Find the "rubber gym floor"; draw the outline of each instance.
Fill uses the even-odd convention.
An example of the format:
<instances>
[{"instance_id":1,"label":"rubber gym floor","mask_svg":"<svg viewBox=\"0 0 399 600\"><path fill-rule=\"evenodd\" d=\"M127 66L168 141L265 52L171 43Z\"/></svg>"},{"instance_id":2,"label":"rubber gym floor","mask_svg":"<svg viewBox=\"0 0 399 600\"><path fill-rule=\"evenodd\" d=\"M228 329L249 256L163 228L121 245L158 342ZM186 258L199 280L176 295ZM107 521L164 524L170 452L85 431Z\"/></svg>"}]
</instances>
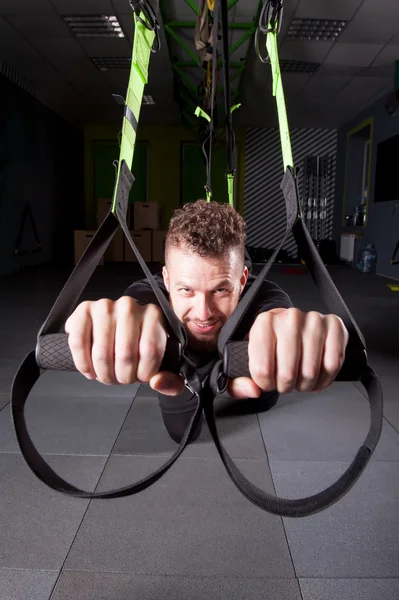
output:
<instances>
[{"instance_id":1,"label":"rubber gym floor","mask_svg":"<svg viewBox=\"0 0 399 600\"><path fill-rule=\"evenodd\" d=\"M0 281L0 334L0 519L1 537L0 600L178 600L210 598L220 600L393 600L399 597L399 350L398 296L387 287L389 280L345 267L331 267L329 271L366 338L369 360L382 381L384 393L384 425L379 445L360 480L340 502L319 514L301 519L282 519L256 508L236 489L220 461L206 425L198 442L189 446L168 473L146 491L124 499L85 501L53 492L38 481L25 464L17 446L10 417L9 392L14 373L26 353L34 348L36 334L70 272L44 268L3 277ZM156 397L147 385L105 387L76 373L45 372L32 391L26 410L28 428L38 449L61 475L83 488L102 490L129 484L160 465L175 447L163 427ZM338 382L319 395L295 393L282 396L277 406L265 414L236 415L237 402L225 397L217 399L217 421L223 443L245 475L262 488L285 497L304 497L326 488L343 472L365 438L369 425L368 403L359 385ZM286 275L276 266L268 277L287 291L299 309L325 311L309 274ZM118 297L138 272L105 267L98 268L83 298Z\"/></svg>"}]
</instances>

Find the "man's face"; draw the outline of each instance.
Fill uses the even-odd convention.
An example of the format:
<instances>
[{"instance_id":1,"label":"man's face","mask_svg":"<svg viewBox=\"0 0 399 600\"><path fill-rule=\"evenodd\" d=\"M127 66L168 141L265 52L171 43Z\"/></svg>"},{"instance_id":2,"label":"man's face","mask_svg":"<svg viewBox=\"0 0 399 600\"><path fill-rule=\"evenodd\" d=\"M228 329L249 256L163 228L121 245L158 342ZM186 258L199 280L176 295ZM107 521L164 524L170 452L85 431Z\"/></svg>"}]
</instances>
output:
<instances>
[{"instance_id":1,"label":"man's face","mask_svg":"<svg viewBox=\"0 0 399 600\"><path fill-rule=\"evenodd\" d=\"M188 334L189 346L196 349L212 351L216 348L219 333L222 327L237 306L240 296L248 277L248 268L244 266L242 253L239 247L230 250L224 258L201 257L180 247L169 249L167 267L163 266L163 276L165 285L169 293L170 302L178 318L184 325Z\"/></svg>"}]
</instances>

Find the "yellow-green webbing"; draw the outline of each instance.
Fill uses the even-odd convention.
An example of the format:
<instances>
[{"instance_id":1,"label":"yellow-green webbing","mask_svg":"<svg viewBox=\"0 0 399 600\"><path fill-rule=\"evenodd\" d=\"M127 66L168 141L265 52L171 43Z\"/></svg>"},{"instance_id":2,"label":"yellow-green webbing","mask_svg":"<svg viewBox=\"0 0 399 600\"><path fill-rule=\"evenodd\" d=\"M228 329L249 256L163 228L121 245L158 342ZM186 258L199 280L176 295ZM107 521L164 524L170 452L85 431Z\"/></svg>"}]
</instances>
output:
<instances>
[{"instance_id":1,"label":"yellow-green webbing","mask_svg":"<svg viewBox=\"0 0 399 600\"><path fill-rule=\"evenodd\" d=\"M125 103L129 107L138 123L145 84L148 82L148 70L152 46L155 38L155 33L147 28L137 20L137 15L134 16L135 30L131 69L126 100ZM116 216L116 199L118 191L119 179L121 164L124 159L130 170L132 167L136 137L136 132L128 119L124 116L123 120L122 133L120 152L116 183L113 196L112 213ZM140 12L140 18L145 20L144 14Z\"/></svg>"},{"instance_id":2,"label":"yellow-green webbing","mask_svg":"<svg viewBox=\"0 0 399 600\"><path fill-rule=\"evenodd\" d=\"M277 34L275 29L274 31L267 34L266 45L270 59L273 82L273 94L276 98L279 126L284 168L285 172L288 165L294 168L288 122L284 94L279 62L277 42ZM271 25L269 22L269 26L271 29Z\"/></svg>"}]
</instances>

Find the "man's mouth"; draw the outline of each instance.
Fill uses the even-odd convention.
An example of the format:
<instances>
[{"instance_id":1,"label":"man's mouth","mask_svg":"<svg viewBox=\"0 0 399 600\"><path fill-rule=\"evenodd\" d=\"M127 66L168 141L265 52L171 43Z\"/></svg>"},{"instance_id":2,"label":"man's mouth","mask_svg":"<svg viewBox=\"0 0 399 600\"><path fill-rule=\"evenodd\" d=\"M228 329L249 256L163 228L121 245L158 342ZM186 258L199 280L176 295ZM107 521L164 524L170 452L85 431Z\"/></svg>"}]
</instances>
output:
<instances>
[{"instance_id":1,"label":"man's mouth","mask_svg":"<svg viewBox=\"0 0 399 600\"><path fill-rule=\"evenodd\" d=\"M215 322L209 324L209 323L204 324L192 322L193 327L198 331L202 333L207 333L211 332L215 329L218 322L219 321L215 321Z\"/></svg>"}]
</instances>

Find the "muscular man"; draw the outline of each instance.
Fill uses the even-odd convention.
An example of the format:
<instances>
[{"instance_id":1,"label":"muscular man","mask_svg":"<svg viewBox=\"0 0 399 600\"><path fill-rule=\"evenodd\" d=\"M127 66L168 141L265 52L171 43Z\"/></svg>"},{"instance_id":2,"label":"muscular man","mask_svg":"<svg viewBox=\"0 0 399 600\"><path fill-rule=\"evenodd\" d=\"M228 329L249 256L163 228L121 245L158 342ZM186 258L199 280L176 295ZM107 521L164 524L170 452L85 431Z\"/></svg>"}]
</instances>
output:
<instances>
[{"instance_id":1,"label":"muscular man","mask_svg":"<svg viewBox=\"0 0 399 600\"><path fill-rule=\"evenodd\" d=\"M245 258L246 223L231 205L200 200L185 205L174 213L169 226L165 244L165 267L155 278L186 330L189 342L187 352L202 376L207 373L217 354L217 341L220 330L255 279L249 273ZM163 313L148 281L142 280L132 284L116 302L106 299L81 303L66 322L65 329L69 336L69 344L76 367L83 375L109 385L147 382L158 394L164 422L169 434L176 442L180 441L194 413L197 400L185 386L181 376L159 370L165 349L167 334ZM265 281L239 327L234 339L248 339L249 368L252 378L237 378L229 382L227 392L232 398L252 399L252 409L257 412L269 409L277 402L279 394L294 391L321 391L332 384L342 365L349 335L341 319L334 315L324 315L313 311L305 313L295 308L287 295L274 283ZM191 439L198 437L202 422Z\"/></svg>"}]
</instances>

